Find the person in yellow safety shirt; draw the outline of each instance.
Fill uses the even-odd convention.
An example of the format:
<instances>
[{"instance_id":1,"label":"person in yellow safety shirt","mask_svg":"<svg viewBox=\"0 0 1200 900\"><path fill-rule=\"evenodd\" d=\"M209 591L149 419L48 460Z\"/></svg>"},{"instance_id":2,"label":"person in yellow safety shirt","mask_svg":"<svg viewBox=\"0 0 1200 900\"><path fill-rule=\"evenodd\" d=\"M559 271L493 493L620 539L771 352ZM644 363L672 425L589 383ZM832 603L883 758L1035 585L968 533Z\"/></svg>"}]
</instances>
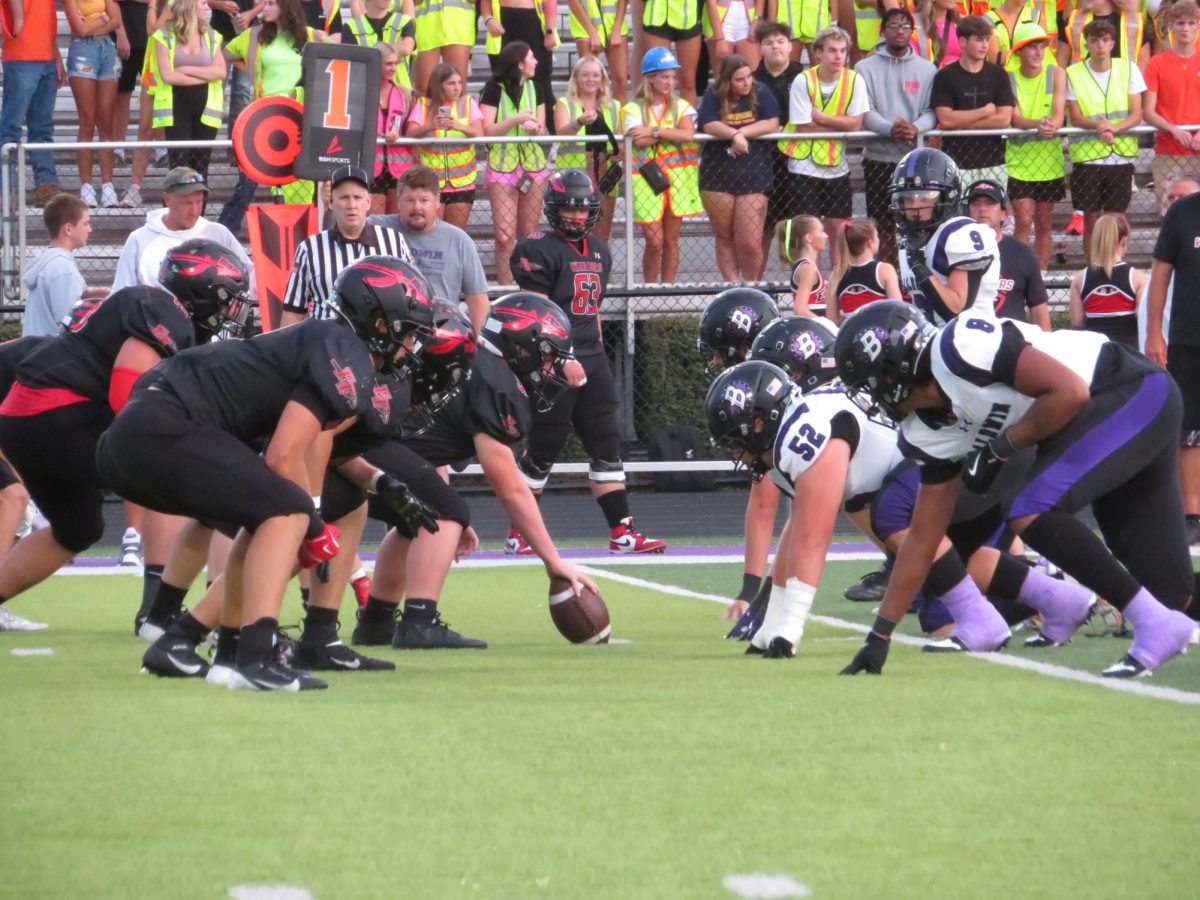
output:
<instances>
[{"instance_id":1,"label":"person in yellow safety shirt","mask_svg":"<svg viewBox=\"0 0 1200 900\"><path fill-rule=\"evenodd\" d=\"M756 21L761 15L765 0L705 0L702 12L702 31L708 45L710 65L714 77L719 71L721 61L732 53L737 53L753 70L758 65L760 54L753 32Z\"/></svg>"},{"instance_id":2,"label":"person in yellow safety shirt","mask_svg":"<svg viewBox=\"0 0 1200 900\"><path fill-rule=\"evenodd\" d=\"M412 68L412 79L417 94L423 93L435 67L440 63L448 63L461 72L469 72L471 51L476 41L476 9L473 0L415 0L415 21L416 58Z\"/></svg>"},{"instance_id":3,"label":"person in yellow safety shirt","mask_svg":"<svg viewBox=\"0 0 1200 900\"><path fill-rule=\"evenodd\" d=\"M553 50L560 44L557 30L558 0L480 0L479 10L487 33L485 47L494 76L498 70L502 48L515 41L525 42L533 51L537 62L535 82L538 91L548 104L554 96L551 80L553 72ZM553 121L545 123L549 128L553 128Z\"/></svg>"},{"instance_id":4,"label":"person in yellow safety shirt","mask_svg":"<svg viewBox=\"0 0 1200 900\"><path fill-rule=\"evenodd\" d=\"M395 81L398 86L411 93L413 85L409 68L409 61L416 48L416 27L413 0L366 0L364 15L343 17L341 40L343 44L354 44L370 47L381 41L395 46L401 60L396 70Z\"/></svg>"},{"instance_id":5,"label":"person in yellow safety shirt","mask_svg":"<svg viewBox=\"0 0 1200 900\"><path fill-rule=\"evenodd\" d=\"M676 278L680 259L679 239L683 218L699 214L702 210L698 177L698 147L694 140L696 111L685 99L675 96L676 75L681 63L668 48L653 47L643 56L641 84L633 99L623 108L625 135L632 140L635 151L633 178L634 219L641 226L644 240L643 275L645 282L670 283ZM652 173L649 178L642 172L644 168Z\"/></svg>"},{"instance_id":6,"label":"person in yellow safety shirt","mask_svg":"<svg viewBox=\"0 0 1200 900\"><path fill-rule=\"evenodd\" d=\"M606 60L612 95L618 101L623 104L627 98L629 73L627 0L568 0L570 11L570 34L575 41L580 59L587 57L600 57L602 52Z\"/></svg>"},{"instance_id":7,"label":"person in yellow safety shirt","mask_svg":"<svg viewBox=\"0 0 1200 900\"><path fill-rule=\"evenodd\" d=\"M1087 58L1067 67L1067 100L1071 123L1075 127L1096 131L1096 138L1073 138L1068 145L1072 162L1071 193L1074 206L1084 212L1084 251L1090 255L1092 229L1096 220L1105 212L1125 213L1132 198L1132 181L1138 148L1137 136L1123 133L1141 123L1142 96L1146 87L1141 71L1129 60L1110 56L1117 37L1113 24L1104 20L1092 20L1083 29Z\"/></svg>"},{"instance_id":8,"label":"person in yellow safety shirt","mask_svg":"<svg viewBox=\"0 0 1200 900\"><path fill-rule=\"evenodd\" d=\"M1014 237L1021 243L1028 243L1034 234L1034 249L1041 271L1048 271L1052 244L1052 216L1055 203L1065 199L1065 166L1060 139L1054 135L1064 124L1066 97L1066 75L1060 66L1050 64L1052 57L1049 52L1051 38L1039 24L1024 23L1016 27L1011 53L1018 63L1018 70L1010 73L1016 103L1012 118L1012 128L1037 129L1037 136L1009 137L1006 146L1006 164L1009 176L1008 191L1015 219Z\"/></svg>"},{"instance_id":9,"label":"person in yellow safety shirt","mask_svg":"<svg viewBox=\"0 0 1200 900\"><path fill-rule=\"evenodd\" d=\"M831 0L767 0L767 19L788 25L793 35L793 42L792 58L798 61L819 32L833 24L834 20Z\"/></svg>"},{"instance_id":10,"label":"person in yellow safety shirt","mask_svg":"<svg viewBox=\"0 0 1200 900\"><path fill-rule=\"evenodd\" d=\"M882 16L890 9L903 7L901 0L838 0L837 19L853 37L849 63L852 67L859 61L872 55L875 48L882 40L881 29Z\"/></svg>"},{"instance_id":11,"label":"person in yellow safety shirt","mask_svg":"<svg viewBox=\"0 0 1200 900\"><path fill-rule=\"evenodd\" d=\"M1150 55L1149 37L1144 28L1144 20L1138 0L1080 0L1078 7L1070 13L1065 27L1067 42L1059 49L1059 61L1063 66L1087 58L1086 42L1084 31L1087 24L1095 20L1105 20L1112 24L1116 38L1112 54L1113 59L1126 59L1142 69L1148 63Z\"/></svg>"},{"instance_id":12,"label":"person in yellow safety shirt","mask_svg":"<svg viewBox=\"0 0 1200 900\"><path fill-rule=\"evenodd\" d=\"M702 24L700 18L700 9L704 0L645 0L643 12L640 49L644 56L655 48L669 52L674 44L673 56L678 62L677 80L680 97L693 107L697 102L697 72L701 49ZM646 68L643 61L643 77Z\"/></svg>"},{"instance_id":13,"label":"person in yellow safety shirt","mask_svg":"<svg viewBox=\"0 0 1200 900\"><path fill-rule=\"evenodd\" d=\"M1015 32L1022 24L1036 24L1048 34L1050 29L1050 17L1049 0L1004 0L1001 4L988 12L986 17L992 22L994 28L992 41L989 51L988 60L1002 66L1011 74L1020 68L1020 61L1012 50ZM1052 65L1056 65L1052 55L1048 62Z\"/></svg>"}]
</instances>

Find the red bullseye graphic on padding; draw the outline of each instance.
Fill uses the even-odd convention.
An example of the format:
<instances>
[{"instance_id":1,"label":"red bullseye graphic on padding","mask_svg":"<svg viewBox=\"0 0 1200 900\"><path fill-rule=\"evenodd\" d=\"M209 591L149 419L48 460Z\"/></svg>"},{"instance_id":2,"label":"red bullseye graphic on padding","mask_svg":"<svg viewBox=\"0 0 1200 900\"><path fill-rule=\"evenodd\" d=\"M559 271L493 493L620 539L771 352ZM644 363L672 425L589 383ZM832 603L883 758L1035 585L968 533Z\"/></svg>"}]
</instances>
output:
<instances>
[{"instance_id":1,"label":"red bullseye graphic on padding","mask_svg":"<svg viewBox=\"0 0 1200 900\"><path fill-rule=\"evenodd\" d=\"M285 185L295 181L294 164L300 153L303 106L295 99L284 97L264 97L248 105L239 116L233 130L233 146L240 169L249 177L260 184L271 186Z\"/></svg>"}]
</instances>

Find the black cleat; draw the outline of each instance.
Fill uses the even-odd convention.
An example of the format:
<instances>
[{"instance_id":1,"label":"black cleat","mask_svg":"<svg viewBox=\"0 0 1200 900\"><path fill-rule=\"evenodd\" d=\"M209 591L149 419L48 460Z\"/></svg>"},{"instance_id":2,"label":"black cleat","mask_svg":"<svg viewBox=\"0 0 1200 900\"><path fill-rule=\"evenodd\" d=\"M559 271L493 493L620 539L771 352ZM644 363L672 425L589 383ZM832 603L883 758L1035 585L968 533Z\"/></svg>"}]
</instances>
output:
<instances>
[{"instance_id":1,"label":"black cleat","mask_svg":"<svg viewBox=\"0 0 1200 900\"><path fill-rule=\"evenodd\" d=\"M393 671L397 667L390 661L371 658L361 655L335 638L333 642L327 643L322 641L310 642L302 640L297 646L293 663L300 668L311 671Z\"/></svg>"},{"instance_id":2,"label":"black cleat","mask_svg":"<svg viewBox=\"0 0 1200 900\"><path fill-rule=\"evenodd\" d=\"M175 635L163 635L151 644L145 653L142 662L144 672L162 677L176 677L180 678L197 677L202 678L206 676L210 666L197 652L197 645L183 637Z\"/></svg>"},{"instance_id":3,"label":"black cleat","mask_svg":"<svg viewBox=\"0 0 1200 900\"><path fill-rule=\"evenodd\" d=\"M796 653L794 645L789 641L782 637L775 637L771 642L766 650L763 654L763 659L790 659L795 657Z\"/></svg>"},{"instance_id":4,"label":"black cleat","mask_svg":"<svg viewBox=\"0 0 1200 900\"><path fill-rule=\"evenodd\" d=\"M752 643L747 646L745 651L745 655L764 655L765 651Z\"/></svg>"},{"instance_id":5,"label":"black cleat","mask_svg":"<svg viewBox=\"0 0 1200 900\"><path fill-rule=\"evenodd\" d=\"M1147 676L1151 674L1147 668L1131 655L1127 654L1117 662L1102 670L1100 674L1104 677L1111 678L1130 678Z\"/></svg>"},{"instance_id":6,"label":"black cleat","mask_svg":"<svg viewBox=\"0 0 1200 900\"><path fill-rule=\"evenodd\" d=\"M398 623L395 618L390 616L382 619L370 618L360 618L356 624L351 637L351 643L355 646L391 646Z\"/></svg>"},{"instance_id":7,"label":"black cleat","mask_svg":"<svg viewBox=\"0 0 1200 900\"><path fill-rule=\"evenodd\" d=\"M296 692L307 690L324 689L328 687L327 682L269 660L244 667L233 667L227 687L232 690L271 691Z\"/></svg>"},{"instance_id":8,"label":"black cleat","mask_svg":"<svg viewBox=\"0 0 1200 900\"><path fill-rule=\"evenodd\" d=\"M880 568L863 576L857 584L851 586L845 590L843 595L845 599L857 602L869 602L878 603L883 599L890 577L895 557L888 557Z\"/></svg>"},{"instance_id":9,"label":"black cleat","mask_svg":"<svg viewBox=\"0 0 1200 900\"><path fill-rule=\"evenodd\" d=\"M454 631L438 616L431 620L405 621L402 617L396 624L392 642L393 649L486 649L487 641L466 637Z\"/></svg>"}]
</instances>

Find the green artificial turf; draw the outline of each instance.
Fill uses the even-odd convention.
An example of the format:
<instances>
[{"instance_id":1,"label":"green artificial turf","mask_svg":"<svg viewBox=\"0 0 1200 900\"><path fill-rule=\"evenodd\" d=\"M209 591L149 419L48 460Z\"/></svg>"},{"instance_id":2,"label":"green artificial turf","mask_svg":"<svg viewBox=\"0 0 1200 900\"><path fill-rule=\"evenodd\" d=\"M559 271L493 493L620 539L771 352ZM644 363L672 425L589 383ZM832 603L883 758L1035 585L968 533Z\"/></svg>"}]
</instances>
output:
<instances>
[{"instance_id":1,"label":"green artificial turf","mask_svg":"<svg viewBox=\"0 0 1200 900\"><path fill-rule=\"evenodd\" d=\"M51 632L0 635L3 728L0 732L0 897L221 898L236 884L304 886L317 898L404 897L730 897L722 882L729 874L786 873L819 898L1192 897L1200 871L1194 850L1200 787L1200 713L1194 708L896 646L883 678L835 678L858 642L844 631L811 624L800 657L785 663L746 658L723 635L719 606L608 580L602 583L621 645L575 648L556 636L545 609L546 582L534 568L455 571L446 590L445 614L459 630L491 640L488 651L396 653L397 673L335 674L330 691L295 695L235 694L197 682L162 681L136 673L143 645L127 632L139 584L126 576L57 578L13 604L14 611L51 622ZM737 566L635 566L612 570L719 594L736 586ZM832 564L817 611L850 615L835 591L870 565ZM54 656L14 658L12 647L53 647Z\"/></svg>"}]
</instances>

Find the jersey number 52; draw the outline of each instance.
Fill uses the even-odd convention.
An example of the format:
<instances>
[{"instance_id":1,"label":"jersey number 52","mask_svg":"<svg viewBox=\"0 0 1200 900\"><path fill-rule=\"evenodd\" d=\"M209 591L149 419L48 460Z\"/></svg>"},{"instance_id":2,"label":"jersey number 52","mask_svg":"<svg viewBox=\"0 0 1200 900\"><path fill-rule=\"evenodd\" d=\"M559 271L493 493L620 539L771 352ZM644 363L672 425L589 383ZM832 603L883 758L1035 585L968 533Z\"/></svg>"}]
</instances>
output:
<instances>
[{"instance_id":1,"label":"jersey number 52","mask_svg":"<svg viewBox=\"0 0 1200 900\"><path fill-rule=\"evenodd\" d=\"M602 290L600 279L598 275L591 273L584 273L575 275L574 282L574 295L572 303L572 313L576 315L593 315L597 313Z\"/></svg>"}]
</instances>

